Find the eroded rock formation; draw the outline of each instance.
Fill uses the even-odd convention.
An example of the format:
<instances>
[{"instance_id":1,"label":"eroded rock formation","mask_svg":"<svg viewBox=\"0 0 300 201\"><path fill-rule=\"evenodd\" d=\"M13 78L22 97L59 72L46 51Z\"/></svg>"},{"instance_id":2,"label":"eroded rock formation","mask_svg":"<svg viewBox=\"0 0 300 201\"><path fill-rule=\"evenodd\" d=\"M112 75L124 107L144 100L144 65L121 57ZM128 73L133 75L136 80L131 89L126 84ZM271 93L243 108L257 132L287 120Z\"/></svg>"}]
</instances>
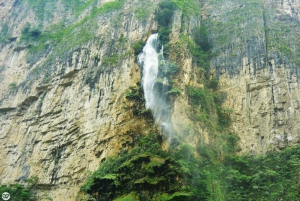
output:
<instances>
[{"instance_id":1,"label":"eroded rock formation","mask_svg":"<svg viewBox=\"0 0 300 201\"><path fill-rule=\"evenodd\" d=\"M27 1L14 1L0 1L1 36L0 51L0 133L1 145L0 179L1 183L14 183L33 176L38 176L41 194L49 194L55 200L74 200L81 184L89 171L94 171L105 158L120 151L132 147L135 138L155 128L152 119L132 109L135 103L126 97L131 87L138 88L142 74L132 50L133 43L140 40L145 41L152 31L158 29L154 14L158 0L146 2L140 0L130 1L97 1L93 4L76 10L74 6L67 6L64 1L50 2L40 5ZM180 32L189 33L197 26L206 26L209 32L209 40L212 46L211 76L219 79L219 90L225 97L223 105L233 109L231 129L239 135L241 150L251 154L264 153L273 148L279 149L299 142L300 135L299 120L299 59L300 53L298 37L299 33L299 1L263 1L257 0L245 1L235 0L209 1L202 2L201 17L192 17L186 20L178 10L172 19L171 45L179 42ZM190 118L191 109L185 89L186 84L201 86L197 79L202 73L193 63L193 57L181 48L178 63L181 69L174 82L183 92L173 100L171 119L175 128L179 133L188 126L184 140L193 144L201 137L206 144L214 142L208 131L200 126ZM25 23L30 23L31 34L28 40L23 39ZM43 44L36 41L34 37L39 37ZM170 58L176 61L176 56L170 54ZM105 7L109 2L113 9ZM34 32L33 28L39 28L40 32Z\"/></svg>"}]
</instances>

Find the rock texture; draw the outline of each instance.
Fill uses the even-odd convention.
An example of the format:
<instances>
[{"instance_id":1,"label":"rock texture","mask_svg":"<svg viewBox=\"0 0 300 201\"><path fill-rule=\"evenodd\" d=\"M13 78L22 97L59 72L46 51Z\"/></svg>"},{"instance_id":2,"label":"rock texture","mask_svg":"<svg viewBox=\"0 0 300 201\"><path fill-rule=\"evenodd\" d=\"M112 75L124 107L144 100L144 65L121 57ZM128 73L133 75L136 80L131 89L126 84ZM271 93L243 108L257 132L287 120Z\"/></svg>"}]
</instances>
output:
<instances>
[{"instance_id":1,"label":"rock texture","mask_svg":"<svg viewBox=\"0 0 300 201\"><path fill-rule=\"evenodd\" d=\"M107 13L97 19L97 29L95 33L100 39L91 40L78 48L69 49L64 55L55 55L55 58L49 58L53 55L51 48L43 55L31 55L26 47L27 44L20 44L21 29L28 21L32 24L38 23L32 10L24 10L28 5L15 0L15 4L4 1L0 3L3 7L2 19L11 25L10 35L18 37L16 40L12 40L1 43L0 56L0 75L1 79L0 104L0 118L1 158L0 167L1 183L15 183L36 175L39 179L40 195L47 194L55 200L74 200L82 183L90 171L96 170L102 160L111 155L131 147L134 139L140 135L147 133L151 129L152 121L134 114L131 108L133 103L125 97L130 86L137 87L140 80L140 69L135 60L131 47L132 43L148 37L148 32L155 28L152 14L146 22L138 19L131 12L140 1L126 3L121 14L119 10ZM119 57L111 62L105 62L105 58L109 59L115 52L121 55L127 53L126 57ZM13 15L12 10L21 11L15 22L11 22L7 16ZM126 39L121 48L119 39L122 35ZM22 18L25 12L29 12L28 17ZM103 6L104 2L99 2L99 7ZM113 25L115 20L119 20L117 25ZM53 19L53 24L60 19ZM17 27L12 26L20 21ZM149 2L154 6L156 2ZM29 61L30 56L35 59ZM60 6L57 7L59 13Z\"/></svg>"},{"instance_id":2,"label":"rock texture","mask_svg":"<svg viewBox=\"0 0 300 201\"><path fill-rule=\"evenodd\" d=\"M299 128L299 102L300 98L299 89L299 48L299 42L293 38L298 38L299 28L299 2L289 1L257 1L253 0L248 2L236 1L226 1L226 4L221 2L215 3L208 2L206 5L208 12L203 17L208 19L211 32L210 38L213 45L213 53L217 54L212 58L211 66L219 80L220 86L220 91L225 92L226 98L224 105L233 109L232 120L232 128L240 136L240 144L243 151L252 154L260 154L274 149L281 149L285 147L299 142L300 138ZM222 12L214 12L219 9Z\"/></svg>"},{"instance_id":3,"label":"rock texture","mask_svg":"<svg viewBox=\"0 0 300 201\"><path fill-rule=\"evenodd\" d=\"M100 10L113 1L97 1L81 10L73 10L61 1L47 3L42 5L34 4L30 1L0 1L0 11L1 27L7 27L7 32L2 28L0 36L5 36L0 45L0 137L2 145L0 149L0 183L15 183L36 175L39 179L39 195L48 194L55 200L74 200L80 187L89 171L94 171L105 158L120 151L130 148L135 138L155 128L151 119L134 113L132 109L134 103L126 98L130 86L137 87L140 81L140 68L137 64L131 46L138 40L146 40L153 30L158 30L153 14L159 0L147 1L138 0L132 1L119 1L121 6L111 10ZM299 112L300 91L299 80L299 23L300 3L296 1L225 0L213 1L208 0L203 3L201 18L191 18L187 21L182 21L182 13L176 12L173 18L171 42L175 46L179 39L179 31L190 33L195 26L204 25L208 27L210 41L212 45L211 74L219 79L219 90L227 95L223 105L233 109L232 120L232 130L239 134L242 151L252 154L264 153L273 148L280 149L300 141ZM175 129L182 133L182 139L193 144L201 137L206 144L210 143L210 133L198 125L192 129L195 122L190 118L191 107L184 89L186 85L200 85L196 78L203 73L193 65L192 57L185 52L180 52L182 57L180 61L181 69L175 80L176 86L182 90L182 94L173 99L172 120ZM62 39L55 35L46 42L47 46L41 46L34 40L27 42L21 39L21 34L28 21L32 27L40 27L43 34L55 29L55 25L66 32ZM42 48L34 52L30 45ZM43 7L43 12L36 12Z\"/></svg>"}]
</instances>

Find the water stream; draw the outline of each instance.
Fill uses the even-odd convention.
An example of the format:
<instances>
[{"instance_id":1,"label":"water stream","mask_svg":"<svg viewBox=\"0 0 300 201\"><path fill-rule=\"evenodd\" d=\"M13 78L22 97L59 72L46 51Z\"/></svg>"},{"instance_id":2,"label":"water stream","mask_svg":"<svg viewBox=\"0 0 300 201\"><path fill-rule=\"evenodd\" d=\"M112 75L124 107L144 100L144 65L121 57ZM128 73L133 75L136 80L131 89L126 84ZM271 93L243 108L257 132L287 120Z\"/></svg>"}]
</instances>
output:
<instances>
[{"instance_id":1,"label":"water stream","mask_svg":"<svg viewBox=\"0 0 300 201\"><path fill-rule=\"evenodd\" d=\"M158 50L158 34L154 34L149 37L144 47L143 51L138 57L138 62L142 65L143 69L142 84L144 90L144 94L146 102L146 108L151 110L155 119L155 123L161 127L163 134L167 137L168 141L171 140L172 130L172 126L170 118L170 106L167 100L167 95L166 93L168 89L164 83L163 78L159 78L160 68L161 64L165 63L163 56L163 48L160 50Z\"/></svg>"}]
</instances>

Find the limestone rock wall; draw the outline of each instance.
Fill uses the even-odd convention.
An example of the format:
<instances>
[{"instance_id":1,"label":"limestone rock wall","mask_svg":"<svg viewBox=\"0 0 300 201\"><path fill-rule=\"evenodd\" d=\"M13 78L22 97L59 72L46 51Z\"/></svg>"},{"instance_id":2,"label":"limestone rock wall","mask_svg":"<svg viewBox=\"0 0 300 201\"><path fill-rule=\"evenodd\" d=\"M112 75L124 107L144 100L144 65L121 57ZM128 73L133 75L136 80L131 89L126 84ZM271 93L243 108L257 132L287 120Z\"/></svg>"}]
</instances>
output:
<instances>
[{"instance_id":1,"label":"limestone rock wall","mask_svg":"<svg viewBox=\"0 0 300 201\"><path fill-rule=\"evenodd\" d=\"M126 94L130 86L137 87L140 80L140 68L137 64L131 47L133 43L139 40L145 40L156 26L152 14L145 20L137 19L133 12L139 5L139 1L125 3L121 10L111 11L96 18L95 38L83 43L78 47L69 49L62 55L54 54L55 49L51 48L42 53L31 54L27 44L20 40L22 29L28 21L33 26L41 21L30 8L27 1L16 1L12 2L0 1L2 25L6 23L9 28L9 35L15 38L9 38L0 44L0 83L1 87L0 96L0 137L2 145L0 149L1 160L0 165L0 183L15 183L34 176L39 178L38 185L40 195L47 194L55 200L74 200L82 183L90 171L95 171L105 158L122 150L126 150L133 146L134 139L154 128L151 120L135 115L131 109L133 103L126 99ZM50 25L57 23L60 19L57 15L62 16L63 5L58 2L53 17L43 21L42 31L47 30ZM66 24L71 23L73 16L67 12L67 20ZM109 1L98 1L99 8ZM152 6L156 5L155 1L147 3ZM15 22L8 16L15 15ZM80 16L75 23L86 16ZM127 56L113 57L111 55L123 55ZM118 40L122 35L123 41ZM89 13L87 7L86 17ZM19 11L19 15L13 13Z\"/></svg>"},{"instance_id":2,"label":"limestone rock wall","mask_svg":"<svg viewBox=\"0 0 300 201\"><path fill-rule=\"evenodd\" d=\"M227 95L223 105L233 109L232 120L232 129L239 135L242 151L251 154L260 154L275 149L280 149L299 142L300 138L299 115L300 88L299 83L299 43L297 39L299 35L299 2L295 1L231 1L207 2L203 18L207 20L210 31L210 39L213 46L212 50L214 55L211 61L212 75L216 75L219 80L220 86L219 90Z\"/></svg>"},{"instance_id":3,"label":"limestone rock wall","mask_svg":"<svg viewBox=\"0 0 300 201\"><path fill-rule=\"evenodd\" d=\"M157 30L157 25L154 19L154 11L159 0L147 1L138 0L125 2L121 7L111 10L102 9L106 3L115 1L96 1L91 5L76 11L75 7L65 5L63 1L51 2L41 5L19 0L11 1L0 0L0 17L1 21L0 40L0 137L2 145L0 149L0 183L14 183L36 175L39 179L39 195L48 194L55 200L74 200L82 183L90 170L94 171L105 158L121 150L127 150L132 146L135 138L155 128L152 119L134 114L132 108L134 103L125 98L130 86L137 86L140 81L141 73L132 50L132 45L139 40L145 41L153 30ZM202 3L201 17L187 20L182 17L182 13L176 11L172 22L171 45L174 53L180 40L180 32L191 33L194 26L207 26L212 47L211 76L219 78L219 89L225 96L223 105L233 109L231 129L239 135L242 152L253 154L260 154L272 149L280 149L300 142L299 114L300 89L299 82L299 17L300 3L296 1L234 0L211 1L207 0ZM209 132L194 123L190 116L191 109L185 89L186 85L202 85L196 81L204 73L193 65L193 58L186 51L182 51L179 63L181 69L174 81L176 87L182 90L182 94L173 99L172 112L172 121L175 129L181 133L182 140L195 145L200 137L207 144L211 143ZM54 34L45 41L46 46L42 46L34 40L27 42L21 39L21 34L28 21L32 27L38 27L44 36L56 28L66 31L57 33L66 34L62 37ZM32 50L31 45L38 47L36 52ZM43 7L43 12L36 11ZM172 59L176 62L176 55Z\"/></svg>"}]
</instances>

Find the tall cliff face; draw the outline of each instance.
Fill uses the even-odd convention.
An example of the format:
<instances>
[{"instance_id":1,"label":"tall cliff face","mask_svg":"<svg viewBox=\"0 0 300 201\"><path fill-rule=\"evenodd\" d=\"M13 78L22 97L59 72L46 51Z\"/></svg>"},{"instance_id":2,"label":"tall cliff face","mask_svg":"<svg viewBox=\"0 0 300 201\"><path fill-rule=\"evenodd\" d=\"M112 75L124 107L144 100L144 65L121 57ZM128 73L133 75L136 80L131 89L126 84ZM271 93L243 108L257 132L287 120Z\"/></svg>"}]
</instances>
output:
<instances>
[{"instance_id":1,"label":"tall cliff face","mask_svg":"<svg viewBox=\"0 0 300 201\"><path fill-rule=\"evenodd\" d=\"M225 105L233 109L232 122L233 130L240 136L241 142L241 146L244 151L254 154L264 153L275 148L280 149L292 144L298 143L300 138L299 131L299 64L299 41L297 40L299 33L299 3L288 1L254 1L240 1L212 2L207 2L206 7L209 11L202 14L203 18L207 19L211 31L210 39L213 45L213 57L211 61L211 67L220 81L220 89L226 96Z\"/></svg>"},{"instance_id":2,"label":"tall cliff face","mask_svg":"<svg viewBox=\"0 0 300 201\"><path fill-rule=\"evenodd\" d=\"M206 27L211 48L210 59L210 70L206 69L212 80L216 78L219 82L218 90L221 94L224 107L233 110L231 116L232 121L231 130L239 135L241 151L251 154L261 154L274 149L281 149L287 146L299 143L299 87L299 63L298 59L299 53L298 35L299 31L299 6L297 2L281 1L270 2L266 1L255 0L251 1L203 1L201 7L201 17L191 18L187 21L178 14L174 17L172 37L174 53L169 56L178 62L178 56L174 55L178 50L182 52L179 60L182 70L176 80L176 85L185 92L174 100L172 120L175 128L182 134L184 139L192 144L201 139L207 144L214 143L214 138L210 131L196 122L191 117L192 110L186 90L186 85L202 86L201 78L203 74L195 64L195 57L181 49L176 49L181 43L179 34L180 30L186 33L192 32L193 28L199 26Z\"/></svg>"},{"instance_id":3,"label":"tall cliff face","mask_svg":"<svg viewBox=\"0 0 300 201\"><path fill-rule=\"evenodd\" d=\"M105 158L119 151L132 147L136 138L156 128L151 117L142 109L136 107L136 102L129 98L133 90L138 90L142 75L131 47L138 41L145 41L152 31L157 29L157 23L154 19L155 10L159 1L106 1L68 2L63 0L59 1L22 1L17 0L10 2L0 1L1 34L0 53L0 124L1 152L0 173L1 183L12 183L37 175L42 193L49 193L54 200L74 200L81 184L89 171L94 171ZM299 41L297 40L299 31L299 3L287 1L275 1L271 2L255 0L247 1L234 0L208 1L197 4L202 11L186 18L182 11L176 11L172 19L172 31L170 35L170 60L177 62L181 69L174 79L174 85L182 91L181 95L173 98L171 119L174 127L183 140L193 144L201 139L205 144L214 143L214 136L190 115L194 109L189 101L186 85L202 86L203 69L197 67L192 54L187 51L186 42L180 39L180 33L191 34L195 26L207 26L209 41L211 45L210 76L219 79L219 90L224 96L223 105L233 109L231 129L239 135L242 151L254 154L264 153L273 147L280 148L299 142L299 72L298 67Z\"/></svg>"},{"instance_id":4,"label":"tall cliff face","mask_svg":"<svg viewBox=\"0 0 300 201\"><path fill-rule=\"evenodd\" d=\"M27 1L17 1L11 2L2 1L1 24L2 29L9 27L1 46L0 54L1 66L0 118L1 125L0 129L2 146L1 151L1 183L13 183L34 176L38 176L40 185L44 192L50 191L51 197L55 200L73 200L79 189L79 185L90 171L94 171L105 158L121 149L127 149L132 146L133 139L151 129L152 120L134 110L135 104L125 97L130 91L129 87L138 88L140 80L140 69L136 62L131 47L134 42L147 38L149 32L156 28L152 14L145 19L138 19L132 11L138 8L143 9L146 5L140 1L116 2L100 1L95 5L89 5L79 16L69 7L68 2L60 1L47 3ZM28 41L22 39L22 31L27 22L30 24ZM155 6L156 2L147 2L148 10ZM35 40L33 28L37 28L40 32ZM37 51L30 49L30 43L35 47L40 47ZM45 37L45 43L40 41ZM55 25L60 27L56 30Z\"/></svg>"}]
</instances>

